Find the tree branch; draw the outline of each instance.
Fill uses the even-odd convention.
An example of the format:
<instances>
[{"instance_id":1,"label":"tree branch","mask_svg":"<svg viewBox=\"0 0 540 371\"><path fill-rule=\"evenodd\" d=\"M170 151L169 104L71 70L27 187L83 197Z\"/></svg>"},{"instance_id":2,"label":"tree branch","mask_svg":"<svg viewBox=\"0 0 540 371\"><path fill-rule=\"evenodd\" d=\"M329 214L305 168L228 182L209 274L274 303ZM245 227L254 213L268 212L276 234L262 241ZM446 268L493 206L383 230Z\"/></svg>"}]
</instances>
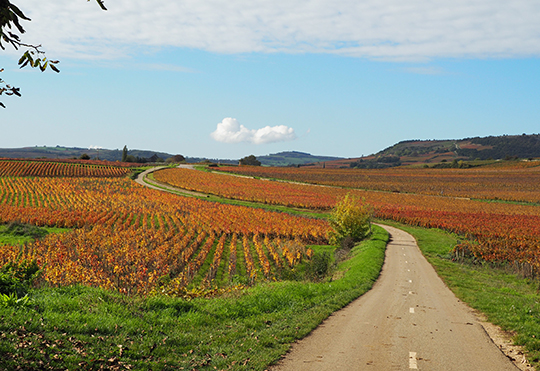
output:
<instances>
[{"instance_id":1,"label":"tree branch","mask_svg":"<svg viewBox=\"0 0 540 371\"><path fill-rule=\"evenodd\" d=\"M55 65L60 62L56 60L49 60L44 56L45 52L40 49L43 46L23 43L19 36L10 30L15 29L21 34L25 34L25 30L20 23L20 20L31 21L31 19L25 16L22 11L8 0L0 0L0 48L5 51L5 47L3 43L12 45L17 50L21 47L29 48L18 61L18 65L22 68L28 66L35 68L39 68L43 73L48 67L59 74L60 70ZM19 89L6 84L1 78L0 80L0 94L21 96ZM107 10L103 0L95 0L102 10ZM0 106L5 108L4 104L0 101ZM4 70L0 68L0 73Z\"/></svg>"}]
</instances>

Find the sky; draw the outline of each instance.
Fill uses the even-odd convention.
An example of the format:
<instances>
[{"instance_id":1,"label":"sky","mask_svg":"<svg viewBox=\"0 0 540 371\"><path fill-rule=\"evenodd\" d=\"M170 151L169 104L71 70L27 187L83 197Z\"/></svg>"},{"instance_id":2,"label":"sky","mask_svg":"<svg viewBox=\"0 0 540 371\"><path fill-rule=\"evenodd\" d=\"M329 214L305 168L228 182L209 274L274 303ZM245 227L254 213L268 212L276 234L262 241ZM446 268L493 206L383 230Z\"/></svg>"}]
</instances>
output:
<instances>
[{"instance_id":1,"label":"sky","mask_svg":"<svg viewBox=\"0 0 540 371\"><path fill-rule=\"evenodd\" d=\"M375 153L402 140L455 139L479 136L540 133L540 0L205 0L106 0L107 11L102 11L95 1L73 0L10 0L32 20L21 23L27 32L20 36L25 43L41 45L46 57L59 62L60 73L17 67L17 61L25 49L0 51L0 78L10 85L20 87L22 97L0 97L6 108L0 108L0 148L13 148L37 145L118 149L145 149L193 157L236 159L252 154L257 156L292 150L314 154L354 158Z\"/></svg>"}]
</instances>

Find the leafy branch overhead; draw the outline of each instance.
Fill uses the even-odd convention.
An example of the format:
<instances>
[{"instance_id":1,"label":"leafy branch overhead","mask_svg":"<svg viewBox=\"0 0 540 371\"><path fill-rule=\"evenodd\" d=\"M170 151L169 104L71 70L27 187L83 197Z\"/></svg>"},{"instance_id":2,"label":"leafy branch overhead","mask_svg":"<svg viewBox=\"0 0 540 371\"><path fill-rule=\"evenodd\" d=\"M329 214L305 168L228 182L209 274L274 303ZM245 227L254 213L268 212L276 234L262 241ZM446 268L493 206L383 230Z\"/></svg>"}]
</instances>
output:
<instances>
[{"instance_id":1,"label":"leafy branch overhead","mask_svg":"<svg viewBox=\"0 0 540 371\"><path fill-rule=\"evenodd\" d=\"M22 47L28 48L21 57L18 62L20 68L28 66L35 68L39 68L43 73L48 67L55 72L60 72L56 65L60 62L57 60L51 60L45 57L45 52L41 50L41 45L28 44L23 42L20 35L24 34L25 30L21 23L22 20L27 21L32 21L19 8L8 0L0 0L0 49L5 50L5 45L10 45L17 50ZM21 96L19 89L7 84L0 78L0 94ZM104 4L103 0L95 0L103 10L107 10ZM0 106L5 108L4 104L0 101ZM0 67L0 72L4 71Z\"/></svg>"},{"instance_id":2,"label":"leafy branch overhead","mask_svg":"<svg viewBox=\"0 0 540 371\"><path fill-rule=\"evenodd\" d=\"M20 97L21 95L19 91L21 89L5 84L4 79L3 81L0 77L0 94L1 96L4 92L7 96L15 95ZM0 106L4 108L5 108L5 105L1 102L0 101ZM0 69L0 72L3 72L3 69Z\"/></svg>"}]
</instances>

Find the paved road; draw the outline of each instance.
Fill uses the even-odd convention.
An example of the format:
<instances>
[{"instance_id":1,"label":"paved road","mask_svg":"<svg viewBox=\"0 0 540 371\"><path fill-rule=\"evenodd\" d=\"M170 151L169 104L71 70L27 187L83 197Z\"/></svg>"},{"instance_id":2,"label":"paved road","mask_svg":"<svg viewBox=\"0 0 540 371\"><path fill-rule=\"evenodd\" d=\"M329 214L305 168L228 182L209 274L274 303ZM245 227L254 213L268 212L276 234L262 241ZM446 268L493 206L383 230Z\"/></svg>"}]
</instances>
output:
<instances>
[{"instance_id":1,"label":"paved road","mask_svg":"<svg viewBox=\"0 0 540 371\"><path fill-rule=\"evenodd\" d=\"M413 237L407 233L396 228L384 226L390 233L392 239L388 246L385 264L381 275L373 289L331 317L304 339L294 345L290 353L272 371L331 370L409 370L413 369L438 371L514 371L519 370L493 343L469 308L459 301L443 283L432 267L421 254Z\"/></svg>"}]
</instances>

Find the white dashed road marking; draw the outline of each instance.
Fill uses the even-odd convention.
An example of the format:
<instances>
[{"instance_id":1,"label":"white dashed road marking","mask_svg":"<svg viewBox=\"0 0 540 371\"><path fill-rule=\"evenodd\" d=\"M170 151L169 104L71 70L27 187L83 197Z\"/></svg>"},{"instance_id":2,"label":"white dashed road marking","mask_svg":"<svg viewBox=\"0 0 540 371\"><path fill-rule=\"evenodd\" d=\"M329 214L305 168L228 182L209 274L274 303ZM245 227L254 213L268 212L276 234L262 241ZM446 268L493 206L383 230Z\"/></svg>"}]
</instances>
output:
<instances>
[{"instance_id":1,"label":"white dashed road marking","mask_svg":"<svg viewBox=\"0 0 540 371\"><path fill-rule=\"evenodd\" d=\"M418 369L417 364L416 352L409 352L409 369Z\"/></svg>"}]
</instances>

